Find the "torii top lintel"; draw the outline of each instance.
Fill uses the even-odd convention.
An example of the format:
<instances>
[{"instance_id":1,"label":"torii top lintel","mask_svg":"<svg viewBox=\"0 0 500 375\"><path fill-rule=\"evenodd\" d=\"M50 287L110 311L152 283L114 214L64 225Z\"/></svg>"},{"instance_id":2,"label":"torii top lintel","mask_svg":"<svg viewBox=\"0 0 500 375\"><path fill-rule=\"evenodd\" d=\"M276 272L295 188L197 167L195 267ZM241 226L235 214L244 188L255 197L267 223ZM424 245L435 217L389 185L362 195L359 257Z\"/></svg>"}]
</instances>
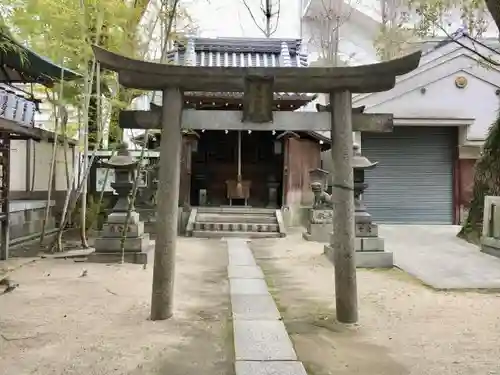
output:
<instances>
[{"instance_id":1,"label":"torii top lintel","mask_svg":"<svg viewBox=\"0 0 500 375\"><path fill-rule=\"evenodd\" d=\"M119 55L96 46L92 46L96 59L103 67L118 73L120 85L130 88L148 90L162 90L168 88L178 87L185 91L214 91L241 92L245 91L245 80L255 78L261 78L271 81L275 92L296 92L327 93L340 90L345 90L355 93L363 93L387 91L394 87L396 77L410 72L418 67L421 56L420 51L401 58L374 64L351 67L206 67L168 65L142 61Z\"/></svg>"}]
</instances>

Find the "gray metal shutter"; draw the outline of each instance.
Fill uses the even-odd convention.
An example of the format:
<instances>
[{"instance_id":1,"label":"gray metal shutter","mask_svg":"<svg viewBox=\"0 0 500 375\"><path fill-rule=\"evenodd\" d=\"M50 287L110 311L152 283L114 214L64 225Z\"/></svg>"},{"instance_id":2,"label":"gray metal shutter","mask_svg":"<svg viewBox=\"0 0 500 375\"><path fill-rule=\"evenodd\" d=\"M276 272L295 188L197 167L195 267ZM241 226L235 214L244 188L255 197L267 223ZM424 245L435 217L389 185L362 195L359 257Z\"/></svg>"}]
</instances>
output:
<instances>
[{"instance_id":1,"label":"gray metal shutter","mask_svg":"<svg viewBox=\"0 0 500 375\"><path fill-rule=\"evenodd\" d=\"M361 150L364 155L373 162L379 162L375 169L366 172L366 181L369 185L364 195L364 201L375 222L384 223L402 223L453 224L453 166L454 150L457 140L455 127L395 127L393 133L375 134L362 134Z\"/></svg>"}]
</instances>

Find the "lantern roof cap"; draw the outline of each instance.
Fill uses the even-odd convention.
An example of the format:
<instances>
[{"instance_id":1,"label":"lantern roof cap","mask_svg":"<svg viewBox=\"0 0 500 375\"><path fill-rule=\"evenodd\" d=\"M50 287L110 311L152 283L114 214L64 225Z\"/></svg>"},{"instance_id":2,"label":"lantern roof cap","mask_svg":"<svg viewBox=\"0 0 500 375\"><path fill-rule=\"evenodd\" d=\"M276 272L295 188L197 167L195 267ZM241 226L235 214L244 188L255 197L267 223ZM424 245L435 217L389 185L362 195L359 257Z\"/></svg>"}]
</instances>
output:
<instances>
[{"instance_id":1,"label":"lantern roof cap","mask_svg":"<svg viewBox=\"0 0 500 375\"><path fill-rule=\"evenodd\" d=\"M128 149L128 144L124 142L119 145L117 149L117 153L110 158L107 162L103 163L106 166L110 168L121 169L131 168L136 166L139 162L133 157Z\"/></svg>"},{"instance_id":2,"label":"lantern roof cap","mask_svg":"<svg viewBox=\"0 0 500 375\"><path fill-rule=\"evenodd\" d=\"M309 172L310 175L321 176L325 176L329 174L329 171L319 168L313 168L315 169L311 169Z\"/></svg>"},{"instance_id":3,"label":"lantern roof cap","mask_svg":"<svg viewBox=\"0 0 500 375\"><path fill-rule=\"evenodd\" d=\"M354 142L353 147L353 157L352 164L353 168L358 169L364 169L362 170L374 168L378 163L379 162L376 162L372 163L369 159L364 156L361 155L361 152L360 145Z\"/></svg>"}]
</instances>

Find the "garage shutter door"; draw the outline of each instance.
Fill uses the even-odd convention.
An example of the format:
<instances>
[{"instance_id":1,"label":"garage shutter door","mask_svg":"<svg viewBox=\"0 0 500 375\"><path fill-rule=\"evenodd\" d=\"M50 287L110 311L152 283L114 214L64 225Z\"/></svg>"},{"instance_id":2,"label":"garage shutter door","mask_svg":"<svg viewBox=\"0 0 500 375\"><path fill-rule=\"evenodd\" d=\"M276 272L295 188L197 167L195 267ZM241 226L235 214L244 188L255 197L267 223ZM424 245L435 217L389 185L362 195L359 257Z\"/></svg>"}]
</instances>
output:
<instances>
[{"instance_id":1,"label":"garage shutter door","mask_svg":"<svg viewBox=\"0 0 500 375\"><path fill-rule=\"evenodd\" d=\"M451 127L395 127L393 133L377 134L362 134L362 153L373 162L378 161L379 165L374 169L365 173L366 181L369 185L364 197L365 203L374 220L380 223L410 223L451 224L453 220L453 168L454 146L456 142L456 129Z\"/></svg>"}]
</instances>

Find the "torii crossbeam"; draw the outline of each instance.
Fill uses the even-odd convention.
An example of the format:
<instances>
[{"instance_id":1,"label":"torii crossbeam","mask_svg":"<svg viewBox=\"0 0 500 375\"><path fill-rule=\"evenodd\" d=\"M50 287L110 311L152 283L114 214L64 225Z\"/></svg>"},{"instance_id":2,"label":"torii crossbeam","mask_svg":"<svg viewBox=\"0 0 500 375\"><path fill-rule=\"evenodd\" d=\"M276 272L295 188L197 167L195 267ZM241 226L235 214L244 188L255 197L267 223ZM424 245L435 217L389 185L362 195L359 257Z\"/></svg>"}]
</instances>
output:
<instances>
[{"instance_id":1,"label":"torii crossbeam","mask_svg":"<svg viewBox=\"0 0 500 375\"><path fill-rule=\"evenodd\" d=\"M338 320L345 323L354 323L358 320L356 275L354 256L354 198L353 193L352 142L353 121L358 117L352 113L351 94L387 91L394 87L397 77L418 68L421 52L417 52L402 58L375 64L352 67L203 67L166 65L134 60L94 46L93 50L97 60L102 66L118 73L119 83L126 87L138 89L163 91L163 104L160 116L146 122L149 127L161 119L162 136L161 140L158 194L159 194L151 316L153 320L169 318L172 314L175 253L176 246L181 142L181 130L183 115L197 119L200 115L183 114L183 92L189 91L210 92L244 92L243 107L239 116L229 114L223 126L234 126L241 130L267 130L283 123L278 112L273 112L272 100L274 92L330 93L330 113L317 113L318 116L329 117L332 140L332 156L335 172L333 177L334 187L332 197L334 202L332 247L335 251L334 264L335 268L336 310ZM310 131L310 123L304 122L297 130ZM289 120L303 115L291 112ZM378 126L379 132L384 126Z\"/></svg>"}]
</instances>

